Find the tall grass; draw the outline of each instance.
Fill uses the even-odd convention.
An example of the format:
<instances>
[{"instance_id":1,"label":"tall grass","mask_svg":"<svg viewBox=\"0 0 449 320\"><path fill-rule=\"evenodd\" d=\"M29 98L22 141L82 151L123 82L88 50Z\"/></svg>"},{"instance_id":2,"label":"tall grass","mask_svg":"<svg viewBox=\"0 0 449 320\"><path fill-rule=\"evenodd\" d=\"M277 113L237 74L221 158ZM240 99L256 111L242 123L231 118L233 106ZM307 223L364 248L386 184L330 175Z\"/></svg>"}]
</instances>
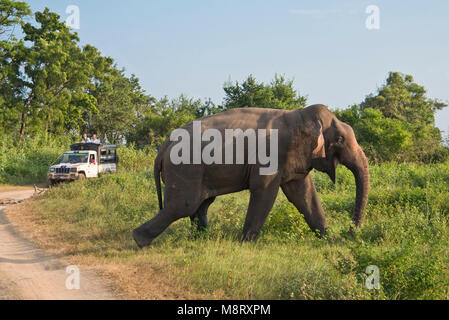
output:
<instances>
[{"instance_id":1,"label":"tall grass","mask_svg":"<svg viewBox=\"0 0 449 320\"><path fill-rule=\"evenodd\" d=\"M335 186L325 174L312 172L329 224L329 233L324 239L316 239L301 216L281 192L265 224L257 243L239 243L248 200L248 191L219 197L209 209L210 227L200 234L191 227L189 219L181 219L175 223L146 249L137 251L130 232L157 213L157 200L152 171L154 153L148 150L135 150L131 148L121 148L118 174L61 185L51 190L35 204L40 223L53 226L55 242L67 246L72 253L81 253L91 257L133 264L155 264L161 256L169 260L171 270L181 283L188 283L198 291L211 297L222 295L232 298L259 299L449 299L449 183L449 163L429 165L387 163L379 166L371 166L371 189L363 227L353 235L348 234L355 197L354 178L348 170L339 167ZM370 265L378 265L380 272L380 290L370 290L365 286L366 268ZM144 278L145 274L135 275Z\"/></svg>"},{"instance_id":2,"label":"tall grass","mask_svg":"<svg viewBox=\"0 0 449 320\"><path fill-rule=\"evenodd\" d=\"M0 184L23 185L35 183L44 183L46 180L46 175L50 165L54 164L59 158L61 154L69 148L72 138L63 136L53 137L43 135L32 138L25 139L21 143L10 140L7 136L0 136Z\"/></svg>"}]
</instances>

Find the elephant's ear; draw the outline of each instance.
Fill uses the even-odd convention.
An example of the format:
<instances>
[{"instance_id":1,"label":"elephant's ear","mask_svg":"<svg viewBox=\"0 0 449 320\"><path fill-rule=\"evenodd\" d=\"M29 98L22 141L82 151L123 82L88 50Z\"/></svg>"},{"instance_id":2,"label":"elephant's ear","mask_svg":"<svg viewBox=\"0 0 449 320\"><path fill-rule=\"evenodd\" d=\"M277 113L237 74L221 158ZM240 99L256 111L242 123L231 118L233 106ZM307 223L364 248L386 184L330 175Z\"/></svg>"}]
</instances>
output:
<instances>
[{"instance_id":1,"label":"elephant's ear","mask_svg":"<svg viewBox=\"0 0 449 320\"><path fill-rule=\"evenodd\" d=\"M318 159L326 157L325 148L325 142L322 130L322 123L318 120L307 121L304 129L305 133L311 137L312 159Z\"/></svg>"}]
</instances>

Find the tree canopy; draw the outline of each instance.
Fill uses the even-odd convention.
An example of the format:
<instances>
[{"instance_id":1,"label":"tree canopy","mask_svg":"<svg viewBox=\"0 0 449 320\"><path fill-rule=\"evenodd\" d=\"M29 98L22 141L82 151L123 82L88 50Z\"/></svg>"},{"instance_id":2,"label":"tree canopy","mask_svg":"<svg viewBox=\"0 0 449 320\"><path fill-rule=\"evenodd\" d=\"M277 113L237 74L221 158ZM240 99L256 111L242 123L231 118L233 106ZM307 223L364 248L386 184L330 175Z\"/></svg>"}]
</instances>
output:
<instances>
[{"instance_id":1,"label":"tree canopy","mask_svg":"<svg viewBox=\"0 0 449 320\"><path fill-rule=\"evenodd\" d=\"M425 88L413 82L413 77L396 72L390 72L384 85L378 89L377 93L368 95L364 101L345 110L337 112L338 116L353 127L359 142L367 152L371 159L378 162L395 160L400 161L416 161L431 162L443 160L448 157L447 149L442 146L442 133L435 125L435 113L448 105L435 99L427 98Z\"/></svg>"},{"instance_id":2,"label":"tree canopy","mask_svg":"<svg viewBox=\"0 0 449 320\"><path fill-rule=\"evenodd\" d=\"M72 130L78 130L86 121L82 115L90 111L98 112L96 98L91 92L95 87L96 83L103 80L106 75L112 72L112 59L103 57L95 47L88 45L81 48L78 44L79 40L76 33L72 33L64 23L60 21L60 17L47 8L42 12L35 12L35 23L21 23L23 38L18 40L14 39L3 45L0 63L2 78L0 85L0 91L4 100L2 107L4 129L16 132L19 140L23 139L26 133L31 134L42 131L63 134Z\"/></svg>"},{"instance_id":3,"label":"tree canopy","mask_svg":"<svg viewBox=\"0 0 449 320\"><path fill-rule=\"evenodd\" d=\"M23 18L31 14L31 10L26 2L18 1L6 0L2 0L0 3L0 36L4 37L5 39L11 36L12 28L20 24L23 20Z\"/></svg>"},{"instance_id":4,"label":"tree canopy","mask_svg":"<svg viewBox=\"0 0 449 320\"><path fill-rule=\"evenodd\" d=\"M226 110L234 108L251 107L285 109L298 109L306 107L307 98L298 94L293 85L293 80L288 80L283 76L276 75L270 84L258 83L254 77L251 75L241 84L237 83L226 83L224 87L225 95L222 109Z\"/></svg>"},{"instance_id":5,"label":"tree canopy","mask_svg":"<svg viewBox=\"0 0 449 320\"><path fill-rule=\"evenodd\" d=\"M268 83L258 82L252 74L242 82L226 82L223 87L224 98L220 104L216 104L210 99L195 99L182 94L175 98L163 97L158 99L145 92L135 74L128 76L124 69L119 68L111 57L106 57L92 45L81 46L79 36L66 26L59 15L46 8L31 15L31 11L27 3L22 1L0 0L0 137L5 137L18 143L26 139L41 135L55 139L64 135L76 139L83 133L106 133L111 142L133 144L138 147L158 147L171 131L192 120L231 109L251 107L285 109L291 110L305 108L308 96L301 95L294 85L294 81L278 74ZM435 113L448 105L438 100L429 98L424 87L414 82L413 76L390 71L384 85L374 93L370 94L360 103L335 112L338 117L353 127L358 140L371 160L375 162L392 161L413 161L434 162L448 159L447 138L445 148L440 130L434 125Z\"/></svg>"}]
</instances>

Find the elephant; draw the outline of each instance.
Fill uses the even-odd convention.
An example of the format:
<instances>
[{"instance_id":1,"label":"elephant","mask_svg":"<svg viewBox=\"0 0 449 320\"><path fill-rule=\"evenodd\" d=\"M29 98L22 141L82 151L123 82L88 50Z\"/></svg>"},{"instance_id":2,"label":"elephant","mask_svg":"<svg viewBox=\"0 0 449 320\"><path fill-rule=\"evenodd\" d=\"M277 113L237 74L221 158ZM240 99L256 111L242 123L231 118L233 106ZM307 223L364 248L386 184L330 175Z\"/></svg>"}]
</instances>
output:
<instances>
[{"instance_id":1,"label":"elephant","mask_svg":"<svg viewBox=\"0 0 449 320\"><path fill-rule=\"evenodd\" d=\"M352 219L357 228L361 225L368 198L370 178L367 158L357 142L353 129L347 124L341 121L324 105L316 104L302 109L288 110L261 108L237 108L201 118L201 132L211 127L226 135L225 129L256 129L277 130L277 158L278 168L274 173L261 175L260 169L265 165L258 162L252 164L247 159L243 163L207 164L203 163L189 164L184 163L174 164L170 153L177 143L169 138L162 144L154 163L154 175L160 210L152 219L133 230L133 238L140 248L147 246L173 222L184 217L189 217L200 229L207 228L207 211L217 196L249 189L250 198L243 229L242 241L251 241L256 239L274 203L280 187L288 199L304 217L308 225L318 237L324 236L328 226L325 215L310 173L312 169L326 173L335 184L337 164L342 164L353 173L356 185L355 204ZM191 122L181 127L189 133L193 134L195 124ZM162 200L161 178L165 185L164 198ZM244 147L245 155L249 155L248 142Z\"/></svg>"}]
</instances>

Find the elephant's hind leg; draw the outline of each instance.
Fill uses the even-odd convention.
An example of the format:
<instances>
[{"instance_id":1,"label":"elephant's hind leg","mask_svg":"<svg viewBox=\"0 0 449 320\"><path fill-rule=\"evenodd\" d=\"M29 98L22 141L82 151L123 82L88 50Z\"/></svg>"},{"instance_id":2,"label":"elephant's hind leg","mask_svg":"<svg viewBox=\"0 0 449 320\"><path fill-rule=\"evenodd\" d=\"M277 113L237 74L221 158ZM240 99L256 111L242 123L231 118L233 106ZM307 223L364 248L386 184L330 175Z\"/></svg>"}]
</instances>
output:
<instances>
[{"instance_id":1,"label":"elephant's hind leg","mask_svg":"<svg viewBox=\"0 0 449 320\"><path fill-rule=\"evenodd\" d=\"M207 212L210 205L214 202L215 198L214 196L203 201L202 203L196 212L191 216L190 217L192 224L192 225L196 225L198 230L204 230L208 225Z\"/></svg>"},{"instance_id":2,"label":"elephant's hind leg","mask_svg":"<svg viewBox=\"0 0 449 320\"><path fill-rule=\"evenodd\" d=\"M181 218L190 216L193 213L186 208L178 208L174 206L167 206L162 209L150 220L146 222L137 228L133 232L133 238L140 248L147 246L159 235L172 223ZM199 204L192 209L196 211L199 206Z\"/></svg>"}]
</instances>

